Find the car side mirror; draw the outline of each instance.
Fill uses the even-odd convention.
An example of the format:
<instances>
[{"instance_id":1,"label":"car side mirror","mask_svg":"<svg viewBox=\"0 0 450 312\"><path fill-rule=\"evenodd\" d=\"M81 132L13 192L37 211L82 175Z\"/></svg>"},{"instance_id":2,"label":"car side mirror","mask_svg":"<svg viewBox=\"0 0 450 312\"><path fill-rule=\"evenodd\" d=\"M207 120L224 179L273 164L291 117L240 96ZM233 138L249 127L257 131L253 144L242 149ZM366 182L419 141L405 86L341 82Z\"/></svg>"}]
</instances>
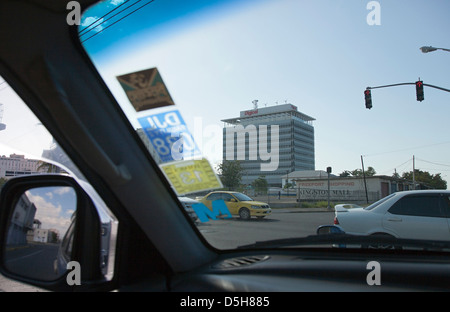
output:
<instances>
[{"instance_id":1,"label":"car side mirror","mask_svg":"<svg viewBox=\"0 0 450 312\"><path fill-rule=\"evenodd\" d=\"M316 232L317 234L317 235L336 234L345 234L345 232L339 227L335 225L323 225L318 227Z\"/></svg>"},{"instance_id":2,"label":"car side mirror","mask_svg":"<svg viewBox=\"0 0 450 312\"><path fill-rule=\"evenodd\" d=\"M105 249L104 242L105 230L109 228L102 223L94 204L90 198L75 180L67 176L59 175L38 175L12 178L3 186L0 196L0 272L7 277L50 290L71 290L73 286L80 286L86 281L101 280L104 272L102 270Z\"/></svg>"},{"instance_id":3,"label":"car side mirror","mask_svg":"<svg viewBox=\"0 0 450 312\"><path fill-rule=\"evenodd\" d=\"M234 198L232 198L228 201L232 202L236 202L238 201Z\"/></svg>"}]
</instances>

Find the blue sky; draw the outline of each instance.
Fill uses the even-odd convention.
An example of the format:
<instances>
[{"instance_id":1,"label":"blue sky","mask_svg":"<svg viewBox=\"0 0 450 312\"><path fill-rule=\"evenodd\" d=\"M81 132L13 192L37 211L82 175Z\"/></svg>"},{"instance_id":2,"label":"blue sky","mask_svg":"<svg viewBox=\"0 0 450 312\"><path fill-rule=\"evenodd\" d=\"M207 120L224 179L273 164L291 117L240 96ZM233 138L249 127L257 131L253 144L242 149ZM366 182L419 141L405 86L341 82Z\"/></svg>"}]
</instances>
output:
<instances>
[{"instance_id":1,"label":"blue sky","mask_svg":"<svg viewBox=\"0 0 450 312\"><path fill-rule=\"evenodd\" d=\"M416 158L416 168L434 173L441 173L444 179L449 179L450 161L450 128L448 120L450 113L450 93L425 87L425 102L416 102L414 85L372 90L373 109L365 109L363 92L366 87L417 81L419 77L426 83L450 89L450 53L441 51L424 54L418 49L425 44L449 49L450 3L446 0L415 1L377 1L380 6L380 25L367 25L367 15L371 12L366 6L371 1L361 0L302 1L298 0L205 1L156 0L150 4L83 43L103 77L133 123L140 116L131 111L128 102L115 76L154 67L158 68L178 108L191 129L201 116L204 138L213 133L208 131L223 124L219 120L238 116L241 110L251 109L253 100L257 99L260 106L293 103L302 112L315 118L315 157L317 170L331 166L334 173L360 168L363 154L365 167L372 166L380 174L390 175L396 170L400 173L412 170L412 156ZM213 164L220 160L221 150L208 156ZM90 15L100 17L101 12L91 10Z\"/></svg>"},{"instance_id":2,"label":"blue sky","mask_svg":"<svg viewBox=\"0 0 450 312\"><path fill-rule=\"evenodd\" d=\"M37 210L35 218L39 220L42 224L42 229L57 229L60 234L60 239L64 235L67 229L70 224L71 218L76 209L77 204L76 199L76 195L74 191L71 187L44 187L40 188L34 188L27 191L27 195L31 202L35 204Z\"/></svg>"}]
</instances>

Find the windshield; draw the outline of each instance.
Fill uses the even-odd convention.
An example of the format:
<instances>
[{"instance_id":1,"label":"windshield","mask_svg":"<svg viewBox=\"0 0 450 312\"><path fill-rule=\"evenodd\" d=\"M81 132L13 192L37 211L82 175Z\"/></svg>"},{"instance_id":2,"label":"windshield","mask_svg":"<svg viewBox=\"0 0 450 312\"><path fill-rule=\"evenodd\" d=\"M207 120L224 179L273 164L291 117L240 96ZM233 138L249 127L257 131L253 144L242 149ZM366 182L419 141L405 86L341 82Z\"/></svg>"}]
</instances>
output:
<instances>
[{"instance_id":1,"label":"windshield","mask_svg":"<svg viewBox=\"0 0 450 312\"><path fill-rule=\"evenodd\" d=\"M234 196L240 201L253 201L253 199L246 195L241 193L233 193Z\"/></svg>"},{"instance_id":2,"label":"windshield","mask_svg":"<svg viewBox=\"0 0 450 312\"><path fill-rule=\"evenodd\" d=\"M117 101L178 196L197 200L191 206L197 215L193 221L208 243L219 249L232 249L260 241L313 236L320 225L335 225L347 233L368 236L377 231L395 238L449 240L447 178L450 162L450 144L448 124L450 91L450 43L448 39L450 3L446 1L280 0L205 0L188 1L168 0L107 0L90 7L83 13L79 27L80 41ZM402 218L402 222L391 222L388 198L399 191L419 190L435 189L442 190L435 201L420 200L422 211L430 205L438 205L439 217L410 216ZM242 204L229 200L230 191L245 194L264 204ZM424 230L423 224L435 224L431 230ZM212 191L225 191L211 196L205 196ZM434 231L436 236L425 235L425 231ZM367 209L346 209L358 205Z\"/></svg>"}]
</instances>

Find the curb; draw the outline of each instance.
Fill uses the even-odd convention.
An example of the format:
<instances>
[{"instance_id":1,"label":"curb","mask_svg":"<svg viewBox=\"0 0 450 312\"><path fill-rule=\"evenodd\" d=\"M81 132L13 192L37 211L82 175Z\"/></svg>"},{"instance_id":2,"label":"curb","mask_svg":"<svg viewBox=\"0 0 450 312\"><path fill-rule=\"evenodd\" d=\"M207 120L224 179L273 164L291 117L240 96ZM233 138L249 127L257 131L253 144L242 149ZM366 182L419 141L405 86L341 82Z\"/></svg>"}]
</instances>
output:
<instances>
[{"instance_id":1,"label":"curb","mask_svg":"<svg viewBox=\"0 0 450 312\"><path fill-rule=\"evenodd\" d=\"M271 207L272 211L273 212L278 211L276 212L291 213L301 213L320 212L335 212L334 208L330 209L326 208L277 208Z\"/></svg>"}]
</instances>

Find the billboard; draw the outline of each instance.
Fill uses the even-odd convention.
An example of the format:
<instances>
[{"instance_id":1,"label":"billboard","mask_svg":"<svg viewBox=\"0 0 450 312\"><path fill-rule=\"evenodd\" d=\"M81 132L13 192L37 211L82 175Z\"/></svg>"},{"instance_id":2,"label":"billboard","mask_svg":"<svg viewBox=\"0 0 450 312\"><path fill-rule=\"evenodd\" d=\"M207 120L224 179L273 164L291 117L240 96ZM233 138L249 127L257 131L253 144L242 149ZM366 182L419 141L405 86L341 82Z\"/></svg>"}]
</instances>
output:
<instances>
[{"instance_id":1,"label":"billboard","mask_svg":"<svg viewBox=\"0 0 450 312\"><path fill-rule=\"evenodd\" d=\"M188 129L186 124L178 110L173 110L171 111L148 115L144 117L138 118L139 122L153 147L163 163L166 162L174 161L201 156L200 151Z\"/></svg>"}]
</instances>

